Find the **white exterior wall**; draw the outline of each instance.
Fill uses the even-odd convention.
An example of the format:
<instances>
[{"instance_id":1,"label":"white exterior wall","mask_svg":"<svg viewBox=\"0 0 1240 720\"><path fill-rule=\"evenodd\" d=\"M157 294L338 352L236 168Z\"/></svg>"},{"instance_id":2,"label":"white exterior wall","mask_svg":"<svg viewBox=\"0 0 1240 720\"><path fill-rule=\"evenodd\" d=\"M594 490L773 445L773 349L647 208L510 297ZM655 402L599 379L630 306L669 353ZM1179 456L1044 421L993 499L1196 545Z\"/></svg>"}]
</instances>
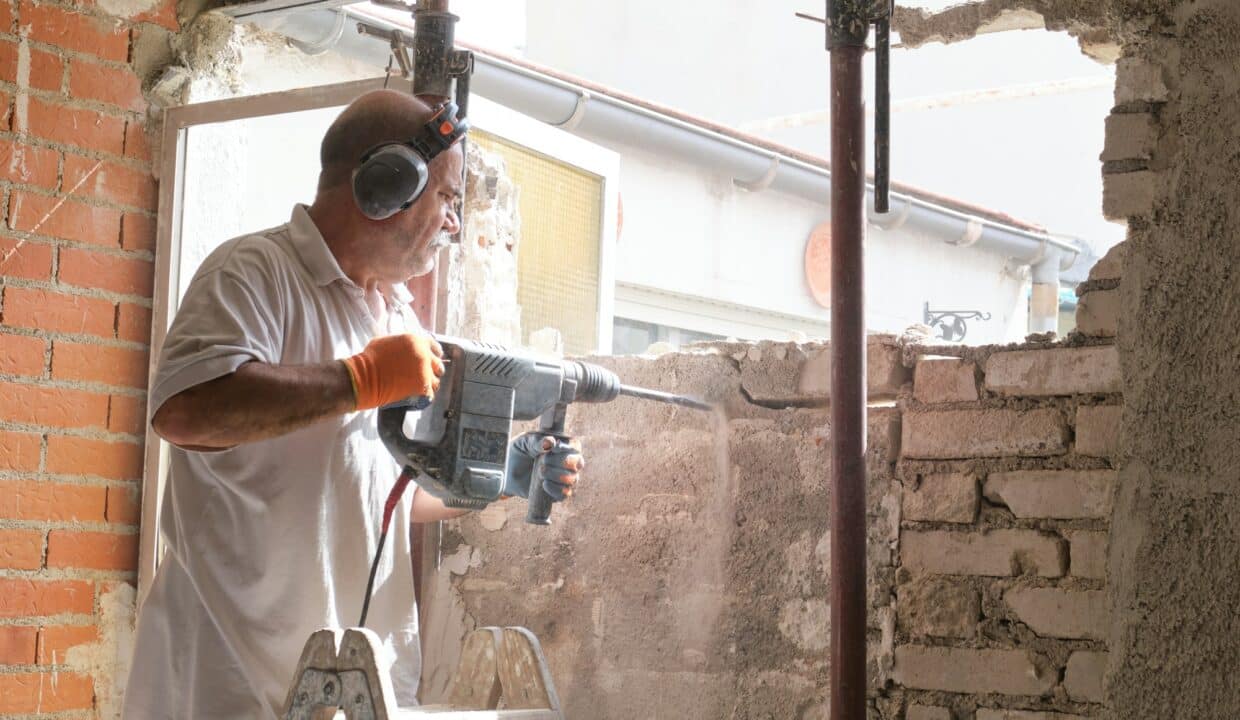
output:
<instances>
[{"instance_id":1,"label":"white exterior wall","mask_svg":"<svg viewBox=\"0 0 1240 720\"><path fill-rule=\"evenodd\" d=\"M624 220L617 251L618 314L627 317L623 284L649 286L825 323L830 312L813 301L804 273L805 245L812 229L829 218L828 206L776 191L749 192L735 187L730 178L627 145L612 147L621 153L621 194ZM900 229L888 232L870 227L867 242L867 328L872 331L899 332L923 319L923 303L929 301L933 309L975 309L993 313L990 322L969 321L969 343L1003 342L1025 336L1027 279L1006 270L1006 259L982 249L950 247L940 239ZM701 322L696 325L680 324L687 329L726 335L718 324ZM666 324L652 314L634 319ZM787 339L787 333L772 332L767 337Z\"/></svg>"},{"instance_id":2,"label":"white exterior wall","mask_svg":"<svg viewBox=\"0 0 1240 720\"><path fill-rule=\"evenodd\" d=\"M1104 121L1112 104L1114 69L1085 57L1066 33L1023 31L989 35L949 46L932 44L911 50L892 51L892 179L999 211L1087 241L1099 256L1123 238L1124 227L1106 222L1101 213L1102 183L1098 156L1102 149ZM828 62L822 25L793 17L797 10L821 16L824 3L799 0L627 0L623 2L564 3L559 0L527 0L526 55L530 60L825 157L828 153ZM902 5L941 9L960 0L901 0ZM941 101L925 110L927 98ZM1006 88L1007 94L981 93ZM872 73L872 55L864 67Z\"/></svg>"}]
</instances>

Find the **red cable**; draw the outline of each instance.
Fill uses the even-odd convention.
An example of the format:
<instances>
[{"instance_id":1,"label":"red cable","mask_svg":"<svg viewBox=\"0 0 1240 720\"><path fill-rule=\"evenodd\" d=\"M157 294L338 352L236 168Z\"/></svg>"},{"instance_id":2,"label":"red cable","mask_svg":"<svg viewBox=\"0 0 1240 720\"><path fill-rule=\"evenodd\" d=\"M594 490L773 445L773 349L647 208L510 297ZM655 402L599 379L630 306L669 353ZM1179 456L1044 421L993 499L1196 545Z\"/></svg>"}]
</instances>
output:
<instances>
[{"instance_id":1,"label":"red cable","mask_svg":"<svg viewBox=\"0 0 1240 720\"><path fill-rule=\"evenodd\" d=\"M358 627L364 627L373 590L379 560L386 543L387 534L390 526L391 518L405 491L416 472L412 467L405 466L385 501L384 511L379 539L371 565Z\"/></svg>"}]
</instances>

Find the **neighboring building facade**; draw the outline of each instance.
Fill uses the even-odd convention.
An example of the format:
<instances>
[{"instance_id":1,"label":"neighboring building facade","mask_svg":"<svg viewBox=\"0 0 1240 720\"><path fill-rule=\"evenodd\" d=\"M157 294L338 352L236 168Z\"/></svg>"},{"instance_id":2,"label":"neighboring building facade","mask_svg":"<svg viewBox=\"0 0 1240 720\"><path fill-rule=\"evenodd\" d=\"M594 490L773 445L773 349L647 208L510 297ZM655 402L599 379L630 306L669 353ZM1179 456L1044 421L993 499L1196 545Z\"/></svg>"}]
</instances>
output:
<instances>
[{"instance_id":1,"label":"neighboring building facade","mask_svg":"<svg viewBox=\"0 0 1240 720\"><path fill-rule=\"evenodd\" d=\"M541 121L537 139L514 159L512 144L498 150L521 163L530 153L554 159L553 169L574 166L573 153L559 153L569 135L617 158L618 170L603 179L605 191L585 195L598 201L598 251L572 256L587 259L598 292L523 318L522 342L530 343L528 334L564 323L567 352L636 352L659 340L674 345L708 338L779 339L826 336L829 331L825 286L829 238L821 237L829 219L829 171L819 158L517 59L478 49L474 113L483 113L488 98L497 106L479 125L491 134L522 144L507 131L524 121L503 107ZM1082 276L1091 255L1069 239L1048 237L1042 229L995 212L918 190L900 187L890 216L873 216L867 243L867 325L871 331L898 332L941 311L967 311L968 336L949 335L949 339L979 342L1008 342L1047 327L1029 324L1030 280L1038 280L1057 297L1061 269L1067 282ZM555 182L535 191L519 182L521 214L554 229ZM376 38L345 33L334 50L381 69L389 48ZM342 10L354 21L412 32L412 21L405 15L358 6ZM518 244L518 253L539 252L555 263L555 232L544 230ZM313 33L313 23L290 27L286 20L281 32ZM550 270L519 263L521 275ZM821 244L807 253L807 243L817 229ZM334 22L334 11L315 11Z\"/></svg>"}]
</instances>

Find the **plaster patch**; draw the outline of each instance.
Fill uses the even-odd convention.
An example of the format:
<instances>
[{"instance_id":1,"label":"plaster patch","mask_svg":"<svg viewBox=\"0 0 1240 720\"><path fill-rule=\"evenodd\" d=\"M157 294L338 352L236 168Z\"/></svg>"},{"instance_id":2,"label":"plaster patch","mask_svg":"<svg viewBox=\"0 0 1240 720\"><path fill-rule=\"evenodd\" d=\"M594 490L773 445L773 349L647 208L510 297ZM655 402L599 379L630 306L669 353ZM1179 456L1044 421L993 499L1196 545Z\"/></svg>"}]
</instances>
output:
<instances>
[{"instance_id":1,"label":"plaster patch","mask_svg":"<svg viewBox=\"0 0 1240 720\"><path fill-rule=\"evenodd\" d=\"M826 649L829 641L829 607L825 601L817 599L794 600L784 604L781 610L778 627L782 634L803 650L811 652L820 652Z\"/></svg>"},{"instance_id":2,"label":"plaster patch","mask_svg":"<svg viewBox=\"0 0 1240 720\"><path fill-rule=\"evenodd\" d=\"M117 17L130 18L155 9L161 0L98 0L98 6L109 14Z\"/></svg>"},{"instance_id":3,"label":"plaster patch","mask_svg":"<svg viewBox=\"0 0 1240 720\"><path fill-rule=\"evenodd\" d=\"M66 656L66 664L84 669L94 678L95 704L100 720L120 719L123 696L131 664L134 645L134 627L136 604L136 590L128 583L117 583L100 594L99 601L99 642L70 648Z\"/></svg>"},{"instance_id":4,"label":"plaster patch","mask_svg":"<svg viewBox=\"0 0 1240 720\"><path fill-rule=\"evenodd\" d=\"M27 25L21 29L21 39L18 46L18 56L16 72L16 83L18 87L18 92L15 99L15 118L14 129L20 132L28 132L28 109L29 101L28 92L31 67L31 53L26 35L30 29ZM10 159L9 172L15 175L20 169L21 177L26 178L25 153L23 146L17 145L14 150Z\"/></svg>"}]
</instances>

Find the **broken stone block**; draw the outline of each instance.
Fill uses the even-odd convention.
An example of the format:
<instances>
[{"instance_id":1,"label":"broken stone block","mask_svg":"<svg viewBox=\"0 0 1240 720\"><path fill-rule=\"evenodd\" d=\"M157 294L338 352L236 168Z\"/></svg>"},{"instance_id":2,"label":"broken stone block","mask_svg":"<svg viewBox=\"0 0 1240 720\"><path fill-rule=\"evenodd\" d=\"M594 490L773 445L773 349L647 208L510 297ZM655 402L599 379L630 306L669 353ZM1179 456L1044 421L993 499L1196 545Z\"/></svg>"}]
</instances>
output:
<instances>
[{"instance_id":1,"label":"broken stone block","mask_svg":"<svg viewBox=\"0 0 1240 720\"><path fill-rule=\"evenodd\" d=\"M1075 449L1078 454L1094 457L1102 457L1111 458L1116 456L1119 444L1122 415L1122 406L1082 406L1077 409L1075 424Z\"/></svg>"},{"instance_id":2,"label":"broken stone block","mask_svg":"<svg viewBox=\"0 0 1240 720\"><path fill-rule=\"evenodd\" d=\"M907 412L902 421L901 451L905 457L928 459L958 459L978 457L1000 457L1011 456L1038 457L1064 454L1067 450L1067 430L1057 410L1045 408L1023 412L1005 409L932 411L928 412Z\"/></svg>"},{"instance_id":3,"label":"broken stone block","mask_svg":"<svg viewBox=\"0 0 1240 720\"><path fill-rule=\"evenodd\" d=\"M1027 625L1039 636L1069 639L1104 639L1108 628L1109 614L1104 591L1074 591L1055 588L1018 588L1008 591L1004 596L1004 600L1013 611L1016 618Z\"/></svg>"},{"instance_id":4,"label":"broken stone block","mask_svg":"<svg viewBox=\"0 0 1240 720\"><path fill-rule=\"evenodd\" d=\"M960 693L995 693L1009 695L1042 695L1052 689L1058 680L1056 672L1035 665L1029 652L1022 650L997 650L911 646L898 646L895 651L894 680L904 686L910 688Z\"/></svg>"},{"instance_id":5,"label":"broken stone block","mask_svg":"<svg viewBox=\"0 0 1240 720\"><path fill-rule=\"evenodd\" d=\"M962 523L972 523L976 519L979 503L979 496L976 479L971 475L962 473L925 474L915 489L906 488L903 494L903 516L905 520Z\"/></svg>"},{"instance_id":6,"label":"broken stone block","mask_svg":"<svg viewBox=\"0 0 1240 720\"><path fill-rule=\"evenodd\" d=\"M1059 577L1064 574L1066 563L1064 548L1058 539L1033 530L1013 529L1000 529L984 533L967 532L903 530L900 539L900 553L902 566L915 573L950 575L973 575L998 577L1032 574L1044 577Z\"/></svg>"},{"instance_id":7,"label":"broken stone block","mask_svg":"<svg viewBox=\"0 0 1240 720\"><path fill-rule=\"evenodd\" d=\"M1103 175L1103 215L1108 220L1125 222L1129 217L1147 215L1153 210L1156 194L1156 174L1148 170Z\"/></svg>"},{"instance_id":8,"label":"broken stone block","mask_svg":"<svg viewBox=\"0 0 1240 720\"><path fill-rule=\"evenodd\" d=\"M1166 102L1169 98L1169 89L1162 75L1162 68L1141 58L1128 57L1119 59L1116 69L1115 105L1122 105L1132 102Z\"/></svg>"},{"instance_id":9,"label":"broken stone block","mask_svg":"<svg viewBox=\"0 0 1240 720\"><path fill-rule=\"evenodd\" d=\"M1089 291L1080 297L1076 312L1076 330L1089 337L1113 337L1117 336L1120 307L1120 295L1118 289Z\"/></svg>"},{"instance_id":10,"label":"broken stone block","mask_svg":"<svg viewBox=\"0 0 1240 720\"><path fill-rule=\"evenodd\" d=\"M1069 542L1070 574L1074 576L1095 579L1106 579L1106 555L1108 539L1108 533L1099 531L1064 531Z\"/></svg>"},{"instance_id":11,"label":"broken stone block","mask_svg":"<svg viewBox=\"0 0 1240 720\"><path fill-rule=\"evenodd\" d=\"M980 598L977 591L956 581L929 575L897 588L897 604L899 627L912 635L951 638L970 638L975 636L980 615Z\"/></svg>"},{"instance_id":12,"label":"broken stone block","mask_svg":"<svg viewBox=\"0 0 1240 720\"><path fill-rule=\"evenodd\" d=\"M987 359L985 367L985 387L1002 395L1031 397L1120 392L1121 378L1118 350L1113 346L1027 350L995 353Z\"/></svg>"},{"instance_id":13,"label":"broken stone block","mask_svg":"<svg viewBox=\"0 0 1240 720\"><path fill-rule=\"evenodd\" d=\"M1151 157L1158 134L1158 127L1153 116L1148 113L1122 113L1110 115L1106 120L1105 145L1099 160L1103 162L1132 159L1147 159Z\"/></svg>"},{"instance_id":14,"label":"broken stone block","mask_svg":"<svg viewBox=\"0 0 1240 720\"><path fill-rule=\"evenodd\" d=\"M1111 248L1089 271L1088 281L1111 280L1119 280L1122 276L1125 255L1127 251L1125 242L1120 242Z\"/></svg>"},{"instance_id":15,"label":"broken stone block","mask_svg":"<svg viewBox=\"0 0 1240 720\"><path fill-rule=\"evenodd\" d=\"M1066 471L1024 471L993 473L986 479L984 492L987 499L1007 506L1017 518L1053 518L1057 519L1110 518L1117 473L1109 470L1093 471Z\"/></svg>"},{"instance_id":16,"label":"broken stone block","mask_svg":"<svg viewBox=\"0 0 1240 720\"><path fill-rule=\"evenodd\" d=\"M875 335L867 337L866 358L867 395L870 399L894 397L909 379L909 372L902 362L902 351L894 337L886 335ZM795 386L795 396L808 400L828 401L830 397L831 371L830 346L823 344L812 350L808 350Z\"/></svg>"},{"instance_id":17,"label":"broken stone block","mask_svg":"<svg viewBox=\"0 0 1240 720\"><path fill-rule=\"evenodd\" d=\"M952 716L950 710L946 708L940 707L920 705L909 705L906 715L906 720L952 720Z\"/></svg>"},{"instance_id":18,"label":"broken stone block","mask_svg":"<svg viewBox=\"0 0 1240 720\"><path fill-rule=\"evenodd\" d=\"M1076 701L1100 703L1105 700L1104 677L1108 660L1106 652L1077 651L1069 657L1063 685L1070 698Z\"/></svg>"},{"instance_id":19,"label":"broken stone block","mask_svg":"<svg viewBox=\"0 0 1240 720\"><path fill-rule=\"evenodd\" d=\"M924 356L917 359L914 381L914 398L922 403L976 402L978 398L975 374L977 366L974 362L957 358L940 358Z\"/></svg>"}]
</instances>

